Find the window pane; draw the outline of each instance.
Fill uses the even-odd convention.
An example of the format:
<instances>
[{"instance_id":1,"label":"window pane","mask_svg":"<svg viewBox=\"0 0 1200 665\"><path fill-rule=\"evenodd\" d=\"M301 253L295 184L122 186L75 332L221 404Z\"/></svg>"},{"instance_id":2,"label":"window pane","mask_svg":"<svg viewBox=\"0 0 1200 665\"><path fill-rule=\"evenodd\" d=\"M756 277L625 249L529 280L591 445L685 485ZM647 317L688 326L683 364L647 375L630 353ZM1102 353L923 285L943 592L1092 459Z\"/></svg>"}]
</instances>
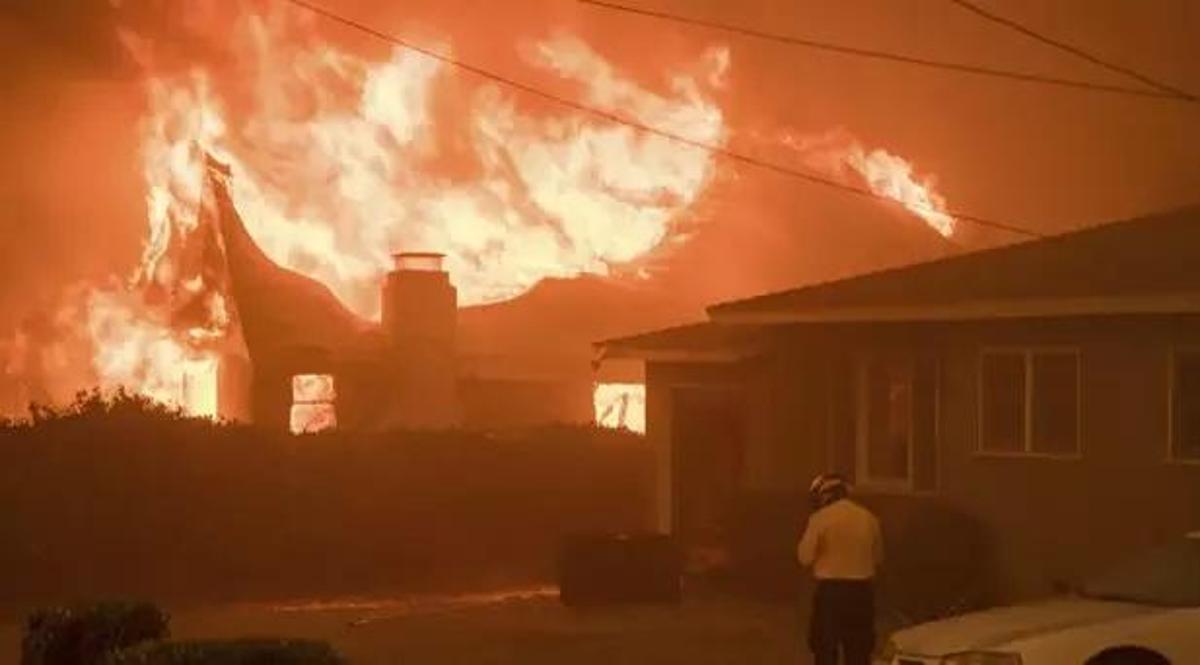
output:
<instances>
[{"instance_id":1,"label":"window pane","mask_svg":"<svg viewBox=\"0 0 1200 665\"><path fill-rule=\"evenodd\" d=\"M1174 420L1172 441L1173 457L1177 459L1200 460L1200 353L1176 354L1175 359L1173 397L1173 414Z\"/></svg>"},{"instance_id":2,"label":"window pane","mask_svg":"<svg viewBox=\"0 0 1200 665\"><path fill-rule=\"evenodd\" d=\"M301 374L292 376L293 403L313 403L332 402L336 400L336 392L333 375L325 374Z\"/></svg>"},{"instance_id":3,"label":"window pane","mask_svg":"<svg viewBox=\"0 0 1200 665\"><path fill-rule=\"evenodd\" d=\"M291 407L290 416L290 431L294 434L308 434L317 433L336 428L337 422L335 406L331 404L295 404Z\"/></svg>"},{"instance_id":4,"label":"window pane","mask_svg":"<svg viewBox=\"0 0 1200 665\"><path fill-rule=\"evenodd\" d=\"M990 353L984 355L982 365L982 403L981 450L1007 452L1023 452L1025 448L1025 360L1024 354L1010 353Z\"/></svg>"},{"instance_id":5,"label":"window pane","mask_svg":"<svg viewBox=\"0 0 1200 665\"><path fill-rule=\"evenodd\" d=\"M878 480L907 480L909 476L909 449L911 436L913 404L912 399L912 363L902 358L888 359L880 358L871 363L868 372L868 389L869 393L867 467L868 477Z\"/></svg>"},{"instance_id":6,"label":"window pane","mask_svg":"<svg viewBox=\"0 0 1200 665\"><path fill-rule=\"evenodd\" d=\"M1078 358L1075 354L1057 353L1040 353L1033 356L1032 447L1034 452L1053 454L1076 454L1078 450Z\"/></svg>"},{"instance_id":7,"label":"window pane","mask_svg":"<svg viewBox=\"0 0 1200 665\"><path fill-rule=\"evenodd\" d=\"M913 427L913 487L918 490L931 491L937 489L937 411L938 361L932 354L923 354L918 357L915 369L913 385L914 414Z\"/></svg>"},{"instance_id":8,"label":"window pane","mask_svg":"<svg viewBox=\"0 0 1200 665\"><path fill-rule=\"evenodd\" d=\"M314 433L332 429L337 426L336 407L336 388L333 375L324 374L299 374L292 377L293 404L291 408L289 420L291 432L295 434Z\"/></svg>"}]
</instances>

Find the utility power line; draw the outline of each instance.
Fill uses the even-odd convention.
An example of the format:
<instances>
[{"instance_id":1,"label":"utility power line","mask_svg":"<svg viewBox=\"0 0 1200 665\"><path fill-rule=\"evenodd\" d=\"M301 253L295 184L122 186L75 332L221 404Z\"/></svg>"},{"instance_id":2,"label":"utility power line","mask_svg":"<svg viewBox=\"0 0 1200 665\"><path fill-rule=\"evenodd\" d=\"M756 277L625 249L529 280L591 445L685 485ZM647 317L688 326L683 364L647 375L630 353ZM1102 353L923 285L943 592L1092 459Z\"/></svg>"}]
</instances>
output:
<instances>
[{"instance_id":1,"label":"utility power line","mask_svg":"<svg viewBox=\"0 0 1200 665\"><path fill-rule=\"evenodd\" d=\"M489 70L415 44L303 0L282 0L308 11L376 38L515 89L534 97L617 124L630 127L646 134L657 136L720 156L734 162L753 166L782 175L793 177L818 185L865 197L898 204L894 199L878 194L867 188L841 182L818 173L800 170L734 151L724 147L699 141L549 92ZM926 212L945 214L962 221L1031 238L1044 238L1047 234L1013 223L955 211L942 211L923 207Z\"/></svg>"},{"instance_id":2,"label":"utility power line","mask_svg":"<svg viewBox=\"0 0 1200 665\"><path fill-rule=\"evenodd\" d=\"M843 55L898 63L1038 84L1147 98L1193 102L1200 101L1185 93L1156 85L1157 90L1050 76L1041 74L931 59L892 52L797 37L665 12L634 7L605 0L574 0L582 5L650 18L793 46L835 53Z\"/></svg>"},{"instance_id":3,"label":"utility power line","mask_svg":"<svg viewBox=\"0 0 1200 665\"><path fill-rule=\"evenodd\" d=\"M1197 96L1157 80L1126 66L1102 59L1080 48L1046 35L1022 24L989 11L967 0L948 0L952 3L991 22L998 24L1032 39L1060 50L1108 70L1136 80L1151 87L1168 96L1192 102L1200 101Z\"/></svg>"}]
</instances>

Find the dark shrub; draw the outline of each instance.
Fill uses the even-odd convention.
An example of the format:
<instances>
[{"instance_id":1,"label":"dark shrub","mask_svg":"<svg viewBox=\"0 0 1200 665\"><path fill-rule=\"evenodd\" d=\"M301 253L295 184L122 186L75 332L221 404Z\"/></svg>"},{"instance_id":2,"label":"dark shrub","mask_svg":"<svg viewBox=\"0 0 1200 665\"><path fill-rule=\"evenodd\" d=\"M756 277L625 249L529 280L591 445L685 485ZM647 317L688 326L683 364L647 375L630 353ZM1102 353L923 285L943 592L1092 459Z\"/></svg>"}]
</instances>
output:
<instances>
[{"instance_id":1,"label":"dark shrub","mask_svg":"<svg viewBox=\"0 0 1200 665\"><path fill-rule=\"evenodd\" d=\"M87 394L66 411L39 410L36 421L0 432L0 553L0 600L23 604L56 604L67 598L153 597L167 604L510 587L552 581L558 541L567 533L585 531L629 531L646 528L653 476L654 451L635 435L586 427L546 427L504 431L374 432L339 431L299 438L277 430L185 419L129 398L106 400Z\"/></svg>"},{"instance_id":2,"label":"dark shrub","mask_svg":"<svg viewBox=\"0 0 1200 665\"><path fill-rule=\"evenodd\" d=\"M796 548L808 511L807 494L780 492L754 492L744 494L738 498L730 531L729 542L733 581L740 590L762 600L795 602L807 577L796 561Z\"/></svg>"},{"instance_id":3,"label":"dark shrub","mask_svg":"<svg viewBox=\"0 0 1200 665\"><path fill-rule=\"evenodd\" d=\"M905 625L946 616L989 605L994 596L995 579L992 536L981 521L933 497L863 495L853 498L877 514L884 530L885 558L878 582L880 614L889 624ZM740 496L730 541L735 579L750 592L761 597L788 600L804 597L811 588L811 572L802 570L796 560L796 546L810 512L806 492L756 492Z\"/></svg>"},{"instance_id":4,"label":"dark shrub","mask_svg":"<svg viewBox=\"0 0 1200 665\"><path fill-rule=\"evenodd\" d=\"M978 519L933 499L898 500L904 497L890 497L891 501L877 501L879 515L884 525L887 555L882 574L880 591L885 605L893 613L892 619L902 625L942 618L981 608L990 605L995 595L996 581L992 554L995 550L990 533Z\"/></svg>"},{"instance_id":5,"label":"dark shrub","mask_svg":"<svg viewBox=\"0 0 1200 665\"><path fill-rule=\"evenodd\" d=\"M169 617L154 605L143 603L113 602L78 608L54 608L37 611L28 618L22 645L22 665L97 665L113 652L148 641L164 639L168 634Z\"/></svg>"},{"instance_id":6,"label":"dark shrub","mask_svg":"<svg viewBox=\"0 0 1200 665\"><path fill-rule=\"evenodd\" d=\"M566 537L560 552L559 569L560 600L566 605L575 606L620 603L674 603L680 600L681 557L678 548L671 537L654 534L583 534Z\"/></svg>"},{"instance_id":7,"label":"dark shrub","mask_svg":"<svg viewBox=\"0 0 1200 665\"><path fill-rule=\"evenodd\" d=\"M235 640L229 641L166 642L149 644L115 653L106 661L105 665L341 665L346 662L339 653L326 643L315 641L287 640Z\"/></svg>"}]
</instances>

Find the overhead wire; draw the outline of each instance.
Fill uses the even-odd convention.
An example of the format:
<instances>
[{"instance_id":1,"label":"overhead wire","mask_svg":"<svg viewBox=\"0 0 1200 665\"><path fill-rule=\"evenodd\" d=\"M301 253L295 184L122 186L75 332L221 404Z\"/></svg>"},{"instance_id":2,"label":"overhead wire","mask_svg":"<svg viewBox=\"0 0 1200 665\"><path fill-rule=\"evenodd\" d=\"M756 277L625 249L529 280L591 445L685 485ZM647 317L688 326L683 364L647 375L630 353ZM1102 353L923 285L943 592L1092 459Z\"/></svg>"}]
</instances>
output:
<instances>
[{"instance_id":1,"label":"overhead wire","mask_svg":"<svg viewBox=\"0 0 1200 665\"><path fill-rule=\"evenodd\" d=\"M877 193L867 188L845 183L818 173L793 168L734 151L724 147L689 138L618 114L558 95L501 74L418 45L304 0L282 0L288 3L340 24L376 38L544 100L600 119L632 128L641 132L705 151L734 162L744 164L825 187L901 206L895 199ZM958 220L1030 238L1045 238L1046 234L1011 222L950 210L939 210L924 206L912 206L929 213L944 214Z\"/></svg>"},{"instance_id":2,"label":"overhead wire","mask_svg":"<svg viewBox=\"0 0 1200 665\"><path fill-rule=\"evenodd\" d=\"M604 0L573 0L577 3L597 8L722 32L786 45L835 53L847 56L894 62L903 64L1045 85L1162 100L1196 102L1200 100L1174 89L1156 85L1157 90L1059 77L1042 74L926 58L899 53L792 36L656 10L646 9Z\"/></svg>"},{"instance_id":3,"label":"overhead wire","mask_svg":"<svg viewBox=\"0 0 1200 665\"><path fill-rule=\"evenodd\" d=\"M1092 64L1136 80L1157 90L1163 94L1192 102L1200 101L1197 96L1144 74L1127 66L1103 59L1081 48L1049 36L1014 20L996 14L968 0L948 0L953 4L986 20L998 24L1039 42L1070 54ZM585 3L589 0L578 0Z\"/></svg>"}]
</instances>

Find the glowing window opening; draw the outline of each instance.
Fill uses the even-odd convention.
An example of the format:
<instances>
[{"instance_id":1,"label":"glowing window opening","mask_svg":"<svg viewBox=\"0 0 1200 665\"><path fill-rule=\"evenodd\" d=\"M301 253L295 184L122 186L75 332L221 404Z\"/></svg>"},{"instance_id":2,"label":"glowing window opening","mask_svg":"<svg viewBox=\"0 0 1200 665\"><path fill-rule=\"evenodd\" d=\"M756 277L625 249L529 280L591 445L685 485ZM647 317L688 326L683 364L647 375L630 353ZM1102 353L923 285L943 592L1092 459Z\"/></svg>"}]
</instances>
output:
<instances>
[{"instance_id":1,"label":"glowing window opening","mask_svg":"<svg viewBox=\"0 0 1200 665\"><path fill-rule=\"evenodd\" d=\"M337 427L336 401L337 397L334 376L327 374L301 374L292 376L292 402L289 421L290 431L294 434L312 434L330 430Z\"/></svg>"},{"instance_id":2,"label":"glowing window opening","mask_svg":"<svg viewBox=\"0 0 1200 665\"><path fill-rule=\"evenodd\" d=\"M215 420L218 416L219 405L218 400L219 362L214 356L183 361L182 365L177 403L187 415Z\"/></svg>"},{"instance_id":3,"label":"glowing window opening","mask_svg":"<svg viewBox=\"0 0 1200 665\"><path fill-rule=\"evenodd\" d=\"M641 434L645 434L646 424L646 388L644 384L636 383L599 383L595 385L593 397L595 422L597 426L614 429L625 429Z\"/></svg>"}]
</instances>

